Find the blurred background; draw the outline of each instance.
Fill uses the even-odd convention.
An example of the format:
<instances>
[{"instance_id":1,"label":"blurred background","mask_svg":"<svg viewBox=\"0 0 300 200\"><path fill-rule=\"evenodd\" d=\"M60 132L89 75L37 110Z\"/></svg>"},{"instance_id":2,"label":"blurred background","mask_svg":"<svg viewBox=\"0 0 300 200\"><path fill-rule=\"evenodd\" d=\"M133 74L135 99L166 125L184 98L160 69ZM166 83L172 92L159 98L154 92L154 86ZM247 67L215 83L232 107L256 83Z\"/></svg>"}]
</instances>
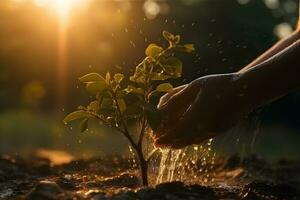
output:
<instances>
[{"instance_id":1,"label":"blurred background","mask_svg":"<svg viewBox=\"0 0 300 200\"><path fill-rule=\"evenodd\" d=\"M143 58L145 47L151 42L165 44L160 33L165 30L182 35L184 42L195 44L197 51L193 56L180 56L184 61L184 75L181 80L174 82L176 86L207 74L233 72L239 70L278 40L290 34L294 29L298 15L298 0L128 0L0 0L0 153L4 153L25 156L37 152L46 154L50 150L62 151L71 156L80 157L99 156L105 154L112 154L127 151L126 141L116 133L94 124L88 132L79 133L78 125L67 126L62 123L62 119L67 113L88 102L89 96L79 83L77 78L89 72L105 73L107 71L128 73ZM298 116L300 109L300 92L288 96L262 110L229 133L216 140L218 150L222 152L258 153L270 159L277 159L282 157L294 159L299 158L300 142L300 120Z\"/></svg>"}]
</instances>

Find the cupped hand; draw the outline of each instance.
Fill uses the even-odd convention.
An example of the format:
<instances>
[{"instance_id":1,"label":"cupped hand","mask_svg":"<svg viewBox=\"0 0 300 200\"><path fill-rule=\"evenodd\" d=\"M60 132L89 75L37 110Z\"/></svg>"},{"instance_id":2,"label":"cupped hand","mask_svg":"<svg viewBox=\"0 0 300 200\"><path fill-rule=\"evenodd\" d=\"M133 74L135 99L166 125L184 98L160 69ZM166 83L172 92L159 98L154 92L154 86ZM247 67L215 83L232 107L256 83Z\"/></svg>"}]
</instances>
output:
<instances>
[{"instance_id":1,"label":"cupped hand","mask_svg":"<svg viewBox=\"0 0 300 200\"><path fill-rule=\"evenodd\" d=\"M157 146L175 148L181 148L191 144L195 144L200 143L221 133L231 128L245 115L250 111L250 108L247 100L246 87L239 84L239 74L233 73L235 74L224 74L207 76L197 79L189 84L181 86L172 90L171 92L163 96L160 100L158 107L162 112L164 116L160 129L154 133L155 142Z\"/></svg>"}]
</instances>

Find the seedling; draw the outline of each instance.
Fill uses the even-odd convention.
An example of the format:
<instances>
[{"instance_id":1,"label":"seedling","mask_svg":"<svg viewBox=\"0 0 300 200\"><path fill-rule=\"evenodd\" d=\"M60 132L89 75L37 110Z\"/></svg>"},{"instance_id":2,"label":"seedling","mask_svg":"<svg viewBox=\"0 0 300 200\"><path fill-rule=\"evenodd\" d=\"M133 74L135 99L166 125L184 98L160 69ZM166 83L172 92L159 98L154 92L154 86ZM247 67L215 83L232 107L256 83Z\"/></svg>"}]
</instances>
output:
<instances>
[{"instance_id":1,"label":"seedling","mask_svg":"<svg viewBox=\"0 0 300 200\"><path fill-rule=\"evenodd\" d=\"M130 84L126 85L124 74L118 73L111 75L108 71L104 77L97 73L90 73L78 79L85 85L87 91L94 95L94 100L86 106L79 106L77 111L71 113L65 117L64 122L67 123L76 120L81 120L80 129L83 132L87 130L89 120L95 119L103 124L116 130L126 137L135 153L140 169L143 185L148 185L148 177L147 173L150 156L143 153L143 142L148 127L155 131L159 127L162 115L153 103L153 96L168 92L174 88L167 80L180 78L182 74L182 63L179 59L175 57L175 53L180 52L190 53L194 51L193 44L180 45L180 35L175 35L163 30L163 36L168 42L168 47L164 48L155 44L151 44L147 47L145 52L146 56L143 61L136 66L133 75L128 79ZM138 123L139 132L135 133L129 129L129 121L134 121Z\"/></svg>"}]
</instances>

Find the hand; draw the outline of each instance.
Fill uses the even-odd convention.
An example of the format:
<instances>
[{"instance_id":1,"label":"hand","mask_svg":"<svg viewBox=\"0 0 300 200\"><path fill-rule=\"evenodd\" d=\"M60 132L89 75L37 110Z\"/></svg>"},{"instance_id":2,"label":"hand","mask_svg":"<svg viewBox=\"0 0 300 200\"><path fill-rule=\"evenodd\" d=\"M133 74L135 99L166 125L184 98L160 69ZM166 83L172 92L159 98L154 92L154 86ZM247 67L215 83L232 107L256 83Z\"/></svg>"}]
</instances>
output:
<instances>
[{"instance_id":1,"label":"hand","mask_svg":"<svg viewBox=\"0 0 300 200\"><path fill-rule=\"evenodd\" d=\"M247 89L246 87L238 83L240 74L225 74L208 76L200 78L187 85L184 85L174 89L169 93L162 97L159 103L158 108L164 113L164 119L159 130L154 134L157 146L176 148L180 148L192 144L200 143L207 139L211 138L231 128L245 115L252 109L249 103L248 105L247 94L240 93Z\"/></svg>"}]
</instances>

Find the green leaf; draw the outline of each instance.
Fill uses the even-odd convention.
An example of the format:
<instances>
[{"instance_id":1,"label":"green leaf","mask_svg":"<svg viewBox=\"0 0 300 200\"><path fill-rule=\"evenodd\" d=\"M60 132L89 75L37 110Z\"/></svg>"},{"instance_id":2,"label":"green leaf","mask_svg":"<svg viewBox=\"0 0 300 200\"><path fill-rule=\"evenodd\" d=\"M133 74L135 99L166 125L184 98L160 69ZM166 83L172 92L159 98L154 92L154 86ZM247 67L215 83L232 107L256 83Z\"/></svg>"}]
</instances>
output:
<instances>
[{"instance_id":1,"label":"green leaf","mask_svg":"<svg viewBox=\"0 0 300 200\"><path fill-rule=\"evenodd\" d=\"M176 44L179 44L180 42L180 35L176 35L174 38L174 41L172 41Z\"/></svg>"},{"instance_id":2,"label":"green leaf","mask_svg":"<svg viewBox=\"0 0 300 200\"><path fill-rule=\"evenodd\" d=\"M92 117L88 112L81 110L77 111L75 111L69 114L64 118L63 122L66 123L79 119L84 118L88 118Z\"/></svg>"},{"instance_id":3,"label":"green leaf","mask_svg":"<svg viewBox=\"0 0 300 200\"><path fill-rule=\"evenodd\" d=\"M111 76L109 72L107 72L105 78L107 84L110 84L111 78Z\"/></svg>"},{"instance_id":4,"label":"green leaf","mask_svg":"<svg viewBox=\"0 0 300 200\"><path fill-rule=\"evenodd\" d=\"M163 31L163 36L166 40L170 42L171 41L174 39L174 35L167 31Z\"/></svg>"},{"instance_id":5,"label":"green leaf","mask_svg":"<svg viewBox=\"0 0 300 200\"><path fill-rule=\"evenodd\" d=\"M185 51L185 52L190 53L194 51L195 51L195 49L194 44L186 44L184 45Z\"/></svg>"},{"instance_id":6,"label":"green leaf","mask_svg":"<svg viewBox=\"0 0 300 200\"><path fill-rule=\"evenodd\" d=\"M163 50L163 48L157 45L152 43L152 44L149 45L146 49L145 54L148 56L153 58L160 54Z\"/></svg>"},{"instance_id":7,"label":"green leaf","mask_svg":"<svg viewBox=\"0 0 300 200\"><path fill-rule=\"evenodd\" d=\"M182 63L178 58L175 57L171 57L161 62L166 73L172 76L172 78L177 78L181 77L182 73L183 64Z\"/></svg>"},{"instance_id":8,"label":"green leaf","mask_svg":"<svg viewBox=\"0 0 300 200\"><path fill-rule=\"evenodd\" d=\"M168 92L172 90L173 88L173 86L169 83L163 83L159 85L158 85L156 89L157 92Z\"/></svg>"},{"instance_id":9,"label":"green leaf","mask_svg":"<svg viewBox=\"0 0 300 200\"><path fill-rule=\"evenodd\" d=\"M118 83L122 83L120 82L124 79L124 75L120 73L118 73L114 75L114 80Z\"/></svg>"},{"instance_id":10,"label":"green leaf","mask_svg":"<svg viewBox=\"0 0 300 200\"><path fill-rule=\"evenodd\" d=\"M94 112L98 112L100 107L99 102L100 101L95 100L97 101L93 101L89 104L88 109L94 111Z\"/></svg>"},{"instance_id":11,"label":"green leaf","mask_svg":"<svg viewBox=\"0 0 300 200\"><path fill-rule=\"evenodd\" d=\"M80 124L80 132L85 132L87 130L88 126L88 118L86 118L82 120Z\"/></svg>"},{"instance_id":12,"label":"green leaf","mask_svg":"<svg viewBox=\"0 0 300 200\"><path fill-rule=\"evenodd\" d=\"M161 81L166 80L172 78L172 76L161 73L151 73L150 76L151 80L156 81Z\"/></svg>"},{"instance_id":13,"label":"green leaf","mask_svg":"<svg viewBox=\"0 0 300 200\"><path fill-rule=\"evenodd\" d=\"M99 82L97 81L101 82L105 82L105 80L102 76L97 73L90 73L88 74L87 74L79 78L80 81L85 83L92 82Z\"/></svg>"},{"instance_id":14,"label":"green leaf","mask_svg":"<svg viewBox=\"0 0 300 200\"><path fill-rule=\"evenodd\" d=\"M117 99L117 102L119 106L121 112L123 113L126 109L127 105L126 107L126 103L124 99Z\"/></svg>"},{"instance_id":15,"label":"green leaf","mask_svg":"<svg viewBox=\"0 0 300 200\"><path fill-rule=\"evenodd\" d=\"M103 91L105 89L106 89L107 84L106 83L101 81L102 82L96 81L98 82L88 82L86 86L87 91L89 91L91 93L96 94Z\"/></svg>"},{"instance_id":16,"label":"green leaf","mask_svg":"<svg viewBox=\"0 0 300 200\"><path fill-rule=\"evenodd\" d=\"M144 90L141 88L136 88L135 86L129 85L128 84L127 88L124 89L125 92L128 93L140 94L143 95L144 94Z\"/></svg>"},{"instance_id":17,"label":"green leaf","mask_svg":"<svg viewBox=\"0 0 300 200\"><path fill-rule=\"evenodd\" d=\"M156 109L155 111L151 110L153 111L146 110L146 113L147 121L150 127L153 131L156 131L160 126L160 125L162 118L162 113L158 110Z\"/></svg>"}]
</instances>

